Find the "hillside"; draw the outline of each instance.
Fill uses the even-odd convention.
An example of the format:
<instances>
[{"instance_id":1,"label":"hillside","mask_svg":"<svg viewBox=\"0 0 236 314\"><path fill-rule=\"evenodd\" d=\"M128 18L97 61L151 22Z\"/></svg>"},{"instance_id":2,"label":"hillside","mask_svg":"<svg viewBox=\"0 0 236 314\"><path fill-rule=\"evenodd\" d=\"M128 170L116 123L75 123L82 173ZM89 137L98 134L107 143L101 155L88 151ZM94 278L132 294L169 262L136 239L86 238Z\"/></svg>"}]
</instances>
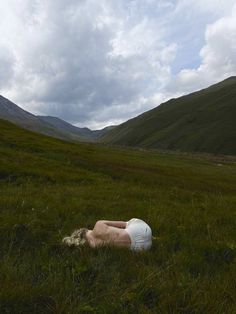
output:
<instances>
[{"instance_id":1,"label":"hillside","mask_svg":"<svg viewBox=\"0 0 236 314\"><path fill-rule=\"evenodd\" d=\"M44 122L45 122L60 130L64 132L73 138L77 139L80 138L90 139L91 138L92 139L96 137L93 135L93 131L87 128L82 128L76 127L65 121L56 117L48 116L38 116L38 118Z\"/></svg>"},{"instance_id":2,"label":"hillside","mask_svg":"<svg viewBox=\"0 0 236 314\"><path fill-rule=\"evenodd\" d=\"M219 156L157 152L122 148L109 148L105 146L91 143L70 143L25 130L7 121L0 120L0 283L0 313L164 313L235 313L236 259L236 226L235 222L236 158ZM100 219L117 220L128 220L134 217L140 217L149 223L156 238L150 251L137 253L124 249L107 248L91 249L87 247L71 248L60 245L62 238L78 227L93 228L95 221Z\"/></svg>"},{"instance_id":3,"label":"hillside","mask_svg":"<svg viewBox=\"0 0 236 314\"><path fill-rule=\"evenodd\" d=\"M105 128L101 130L97 130L93 131L87 128L82 128L76 127L59 118L48 116L36 116L24 110L9 100L0 95L0 119L7 120L16 124L24 128L47 135L58 138L66 140L75 141L88 141L86 142L94 141L107 131L110 128Z\"/></svg>"},{"instance_id":4,"label":"hillside","mask_svg":"<svg viewBox=\"0 0 236 314\"><path fill-rule=\"evenodd\" d=\"M90 140L91 141L95 141L109 130L110 130L116 127L114 126L109 126L104 128L100 130L89 130L91 129L85 127L83 128L76 127L65 121L56 117L48 116L38 116L41 120L59 129L69 133L72 137L75 136L82 136L86 139Z\"/></svg>"},{"instance_id":5,"label":"hillside","mask_svg":"<svg viewBox=\"0 0 236 314\"><path fill-rule=\"evenodd\" d=\"M151 110L131 119L105 134L101 140L104 143L152 148L196 152L207 152L217 154L223 154L236 155L236 76L231 78L205 89L176 99L172 99Z\"/></svg>"},{"instance_id":6,"label":"hillside","mask_svg":"<svg viewBox=\"0 0 236 314\"><path fill-rule=\"evenodd\" d=\"M4 97L0 95L0 118L3 119L7 120L20 126L27 129L38 132L53 136L54 136L56 132L52 126L42 121L34 115L24 110L9 100Z\"/></svg>"}]
</instances>

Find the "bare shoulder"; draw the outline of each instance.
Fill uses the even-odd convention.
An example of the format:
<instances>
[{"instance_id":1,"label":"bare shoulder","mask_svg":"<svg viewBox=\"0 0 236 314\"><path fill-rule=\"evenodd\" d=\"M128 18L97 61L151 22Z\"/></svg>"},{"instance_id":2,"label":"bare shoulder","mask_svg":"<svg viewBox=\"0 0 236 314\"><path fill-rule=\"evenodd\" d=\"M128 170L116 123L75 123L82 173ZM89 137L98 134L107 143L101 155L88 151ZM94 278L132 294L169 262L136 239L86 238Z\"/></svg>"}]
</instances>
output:
<instances>
[{"instance_id":1,"label":"bare shoulder","mask_svg":"<svg viewBox=\"0 0 236 314\"><path fill-rule=\"evenodd\" d=\"M95 236L100 237L107 234L108 233L108 229L109 227L105 224L103 220L100 220L96 222L94 226L93 231Z\"/></svg>"}]
</instances>

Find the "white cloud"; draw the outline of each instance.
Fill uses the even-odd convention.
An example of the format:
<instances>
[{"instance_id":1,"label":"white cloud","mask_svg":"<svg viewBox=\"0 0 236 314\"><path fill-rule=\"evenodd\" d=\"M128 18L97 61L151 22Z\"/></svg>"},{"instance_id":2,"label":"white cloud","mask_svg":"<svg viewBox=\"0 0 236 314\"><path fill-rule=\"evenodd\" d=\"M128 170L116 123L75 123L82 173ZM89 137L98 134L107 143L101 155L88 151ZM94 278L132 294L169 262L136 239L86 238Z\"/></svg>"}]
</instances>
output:
<instances>
[{"instance_id":1,"label":"white cloud","mask_svg":"<svg viewBox=\"0 0 236 314\"><path fill-rule=\"evenodd\" d=\"M174 90L177 89L185 93L199 89L219 81L236 74L236 5L235 5L230 15L219 19L206 27L205 36L205 44L200 51L201 63L196 69L183 69L177 76L176 80L171 83L170 89Z\"/></svg>"},{"instance_id":2,"label":"white cloud","mask_svg":"<svg viewBox=\"0 0 236 314\"><path fill-rule=\"evenodd\" d=\"M197 13L202 15L212 14L216 17L223 16L221 15L229 14L232 9L232 7L235 3L235 0L197 0L199 1L193 0L178 0L175 8L175 12L183 13L183 11L188 14L193 16Z\"/></svg>"},{"instance_id":3,"label":"white cloud","mask_svg":"<svg viewBox=\"0 0 236 314\"><path fill-rule=\"evenodd\" d=\"M0 89L7 88L9 88L11 85L14 75L15 58L11 51L5 46L1 46L0 44Z\"/></svg>"},{"instance_id":4,"label":"white cloud","mask_svg":"<svg viewBox=\"0 0 236 314\"><path fill-rule=\"evenodd\" d=\"M2 5L3 18L1 27L5 35L0 40L2 44L9 45L16 56L17 64L13 77L14 83L11 88L2 89L3 94L12 99L31 112L54 115L72 122L91 125L96 117L105 124L117 114L116 119L125 118L132 114L140 111L142 97L149 98L169 80L171 73L170 64L174 58L177 48L175 43L165 43L164 35L160 27L157 33L158 20L146 17L146 10L155 4L151 2L141 9L137 1L128 3L137 9L137 17L132 11L126 12L127 5L125 1L118 4L105 0L97 1L93 0L49 1L22 1L22 6L18 5L16 0L9 0L8 4Z\"/></svg>"},{"instance_id":5,"label":"white cloud","mask_svg":"<svg viewBox=\"0 0 236 314\"><path fill-rule=\"evenodd\" d=\"M234 1L192 0L143 0L121 0L117 1L103 0L20 0L0 1L0 92L30 112L57 116L81 126L102 127L109 124L121 122L156 106L169 98L200 87L235 72L235 13L229 14ZM173 71L178 79L173 81ZM207 29L204 42L204 32L208 23ZM199 55L195 54L204 45Z\"/></svg>"}]
</instances>

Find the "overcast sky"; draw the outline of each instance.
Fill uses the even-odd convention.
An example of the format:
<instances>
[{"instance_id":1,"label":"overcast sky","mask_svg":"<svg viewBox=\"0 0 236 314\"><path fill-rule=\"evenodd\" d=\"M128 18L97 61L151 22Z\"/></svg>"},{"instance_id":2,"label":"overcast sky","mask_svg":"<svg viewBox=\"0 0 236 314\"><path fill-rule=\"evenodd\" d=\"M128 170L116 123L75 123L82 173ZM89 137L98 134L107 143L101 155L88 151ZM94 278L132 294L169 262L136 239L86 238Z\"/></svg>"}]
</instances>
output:
<instances>
[{"instance_id":1,"label":"overcast sky","mask_svg":"<svg viewBox=\"0 0 236 314\"><path fill-rule=\"evenodd\" d=\"M57 116L80 127L87 126L93 129L98 129L108 125L121 123L132 117L157 106L168 99L200 89L232 75L236 75L236 0L60 0L0 0L0 93L25 109L35 114Z\"/></svg>"}]
</instances>

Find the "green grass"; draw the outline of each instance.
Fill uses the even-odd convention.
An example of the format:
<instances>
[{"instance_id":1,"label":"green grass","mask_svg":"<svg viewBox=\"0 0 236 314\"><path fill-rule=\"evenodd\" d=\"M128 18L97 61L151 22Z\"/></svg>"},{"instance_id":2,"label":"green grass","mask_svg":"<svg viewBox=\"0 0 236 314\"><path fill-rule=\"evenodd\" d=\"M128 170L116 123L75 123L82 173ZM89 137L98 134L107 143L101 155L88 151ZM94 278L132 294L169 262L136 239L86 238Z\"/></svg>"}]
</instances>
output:
<instances>
[{"instance_id":1,"label":"green grass","mask_svg":"<svg viewBox=\"0 0 236 314\"><path fill-rule=\"evenodd\" d=\"M236 158L172 153L161 151L146 151L111 147L95 144L73 144L32 133L0 120L0 313L169 313L236 313ZM109 248L91 249L87 247L79 248L69 248L61 245L61 239L79 227L92 228L97 219L126 220L137 216L148 222L157 238L150 251L137 253L124 249Z\"/></svg>"}]
</instances>

